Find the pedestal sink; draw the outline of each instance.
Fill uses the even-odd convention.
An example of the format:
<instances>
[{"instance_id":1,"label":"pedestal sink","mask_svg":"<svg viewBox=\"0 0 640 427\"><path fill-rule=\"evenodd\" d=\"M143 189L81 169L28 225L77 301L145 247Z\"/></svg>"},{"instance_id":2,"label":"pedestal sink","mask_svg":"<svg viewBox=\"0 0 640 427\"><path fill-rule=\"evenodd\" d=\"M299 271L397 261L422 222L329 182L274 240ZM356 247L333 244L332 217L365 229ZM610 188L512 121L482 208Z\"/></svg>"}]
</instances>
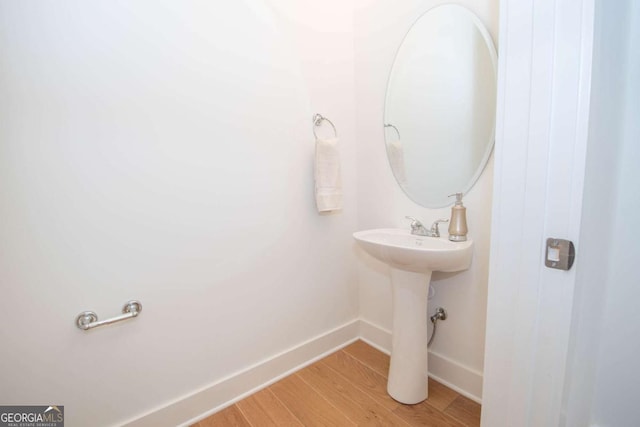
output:
<instances>
[{"instance_id":1,"label":"pedestal sink","mask_svg":"<svg viewBox=\"0 0 640 427\"><path fill-rule=\"evenodd\" d=\"M354 238L365 251L377 259L386 263L391 267L393 319L391 361L389 370L387 390L390 396L401 403L410 404L418 403L428 398L427 331L427 297L432 271L453 272L467 269L471 262L474 243L470 240L463 242L451 242L445 237L425 237L410 234L409 230L397 229L374 229L353 233Z\"/></svg>"}]
</instances>

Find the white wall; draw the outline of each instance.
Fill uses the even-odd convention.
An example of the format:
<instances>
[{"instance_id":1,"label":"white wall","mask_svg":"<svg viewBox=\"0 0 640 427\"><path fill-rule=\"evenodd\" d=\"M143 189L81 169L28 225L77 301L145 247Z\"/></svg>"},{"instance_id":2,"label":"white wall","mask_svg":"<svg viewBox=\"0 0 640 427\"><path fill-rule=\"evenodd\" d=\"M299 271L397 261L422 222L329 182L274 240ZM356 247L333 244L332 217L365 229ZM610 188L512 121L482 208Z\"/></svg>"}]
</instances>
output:
<instances>
[{"instance_id":1,"label":"white wall","mask_svg":"<svg viewBox=\"0 0 640 427\"><path fill-rule=\"evenodd\" d=\"M62 0L56 2L0 2L0 183L0 340L2 347L0 402L4 404L65 404L68 426L118 424L187 394L357 317L358 297L351 233L356 229L356 196L352 6L336 0L317 5L286 0L229 2L136 0L127 2ZM317 215L313 202L311 114L325 113L339 128L343 159L344 211L334 215ZM144 310L137 319L88 332L77 330L73 321L80 311L92 309L103 319L117 315L126 300L140 299Z\"/></svg>"},{"instance_id":2,"label":"white wall","mask_svg":"<svg viewBox=\"0 0 640 427\"><path fill-rule=\"evenodd\" d=\"M640 415L637 399L637 385L640 381L640 371L637 362L640 351L640 315L636 307L640 294L640 275L636 265L640 252L637 242L640 232L638 185L640 178L637 166L640 161L640 124L637 119L640 114L640 84L637 78L640 72L640 4L632 1L609 2L596 0L592 103L581 238L581 250L578 254L579 269L572 329L571 351L565 393L566 426L635 426Z\"/></svg>"},{"instance_id":3,"label":"white wall","mask_svg":"<svg viewBox=\"0 0 640 427\"><path fill-rule=\"evenodd\" d=\"M387 2L380 0L362 0L357 3L355 19L356 90L358 157L358 223L360 229L387 227L409 227L405 215L415 216L427 224L439 218L449 218L451 209L426 209L412 202L402 191L394 179L386 157L383 129L384 100L388 74L401 41L415 20L428 9L445 2L437 0L420 0L400 2ZM474 260L470 270L456 274L435 273L432 280L436 293L429 303L430 314L439 306L446 308L450 317L438 325L438 334L431 349L429 372L478 400L481 396L487 287L493 160L489 164L475 186L465 197L470 237L475 241ZM360 314L363 320L382 330L391 331L391 292L389 271L385 265L359 251L358 260ZM498 0L458 2L477 14L497 42L498 16Z\"/></svg>"}]
</instances>

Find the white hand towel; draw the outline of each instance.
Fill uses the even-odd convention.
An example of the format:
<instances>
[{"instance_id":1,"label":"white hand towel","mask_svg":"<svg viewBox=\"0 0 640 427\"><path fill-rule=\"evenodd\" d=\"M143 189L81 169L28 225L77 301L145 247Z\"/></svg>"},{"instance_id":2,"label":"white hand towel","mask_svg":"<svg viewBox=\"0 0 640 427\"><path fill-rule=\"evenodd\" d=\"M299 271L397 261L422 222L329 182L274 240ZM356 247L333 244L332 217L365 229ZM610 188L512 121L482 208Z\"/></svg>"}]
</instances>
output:
<instances>
[{"instance_id":1,"label":"white hand towel","mask_svg":"<svg viewBox=\"0 0 640 427\"><path fill-rule=\"evenodd\" d=\"M405 167L404 156L404 152L403 147L401 141L397 140L393 140L387 144L387 150L389 161L395 177L401 187L405 188L407 184Z\"/></svg>"},{"instance_id":2,"label":"white hand towel","mask_svg":"<svg viewBox=\"0 0 640 427\"><path fill-rule=\"evenodd\" d=\"M341 181L340 160L337 137L328 139L316 139L315 164L315 195L317 208L319 212L327 212L342 209L342 188Z\"/></svg>"}]
</instances>

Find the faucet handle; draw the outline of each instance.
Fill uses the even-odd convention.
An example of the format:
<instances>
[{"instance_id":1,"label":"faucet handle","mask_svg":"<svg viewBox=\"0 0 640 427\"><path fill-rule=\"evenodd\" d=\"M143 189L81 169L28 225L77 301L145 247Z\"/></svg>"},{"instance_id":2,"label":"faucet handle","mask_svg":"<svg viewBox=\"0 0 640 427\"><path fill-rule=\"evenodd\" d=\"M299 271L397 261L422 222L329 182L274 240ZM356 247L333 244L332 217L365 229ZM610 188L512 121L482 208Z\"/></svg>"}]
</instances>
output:
<instances>
[{"instance_id":1,"label":"faucet handle","mask_svg":"<svg viewBox=\"0 0 640 427\"><path fill-rule=\"evenodd\" d=\"M441 223L445 223L449 221L449 219L445 219L443 218L437 220L432 224L431 231L434 235L435 237L439 237L440 236L439 225Z\"/></svg>"},{"instance_id":2,"label":"faucet handle","mask_svg":"<svg viewBox=\"0 0 640 427\"><path fill-rule=\"evenodd\" d=\"M412 221L411 224L412 229L414 228L421 227L423 226L421 222L414 217L410 216L406 216L405 218L410 220Z\"/></svg>"}]
</instances>

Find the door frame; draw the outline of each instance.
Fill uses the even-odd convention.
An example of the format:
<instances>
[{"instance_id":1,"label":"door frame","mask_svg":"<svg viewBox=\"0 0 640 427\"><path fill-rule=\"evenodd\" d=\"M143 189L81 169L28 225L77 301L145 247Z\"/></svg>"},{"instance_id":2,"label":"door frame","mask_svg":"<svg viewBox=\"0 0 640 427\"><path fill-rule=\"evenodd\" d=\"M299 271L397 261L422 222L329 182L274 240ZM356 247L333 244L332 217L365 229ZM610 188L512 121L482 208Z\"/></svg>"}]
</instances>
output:
<instances>
[{"instance_id":1,"label":"door frame","mask_svg":"<svg viewBox=\"0 0 640 427\"><path fill-rule=\"evenodd\" d=\"M552 426L561 424L562 401L574 295L576 264L569 272L544 267L545 243L547 236L573 240L578 252L588 130L593 38L594 0L500 0L500 47L491 246L483 392L482 425L489 427L539 425Z\"/></svg>"}]
</instances>

